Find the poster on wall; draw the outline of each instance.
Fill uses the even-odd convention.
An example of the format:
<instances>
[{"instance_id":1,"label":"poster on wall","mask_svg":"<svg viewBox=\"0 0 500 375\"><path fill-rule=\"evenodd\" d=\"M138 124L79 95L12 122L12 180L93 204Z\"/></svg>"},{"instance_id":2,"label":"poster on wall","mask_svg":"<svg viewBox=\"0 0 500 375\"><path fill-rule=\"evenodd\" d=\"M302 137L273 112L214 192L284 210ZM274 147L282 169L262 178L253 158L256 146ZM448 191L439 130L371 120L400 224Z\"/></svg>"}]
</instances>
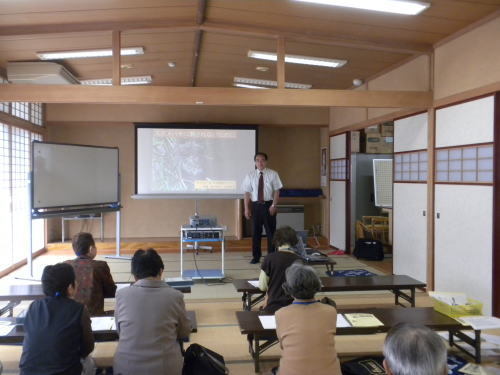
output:
<instances>
[{"instance_id":1,"label":"poster on wall","mask_svg":"<svg viewBox=\"0 0 500 375\"><path fill-rule=\"evenodd\" d=\"M321 157L320 176L320 183L321 187L326 187L327 185L327 148L322 146L321 151Z\"/></svg>"}]
</instances>

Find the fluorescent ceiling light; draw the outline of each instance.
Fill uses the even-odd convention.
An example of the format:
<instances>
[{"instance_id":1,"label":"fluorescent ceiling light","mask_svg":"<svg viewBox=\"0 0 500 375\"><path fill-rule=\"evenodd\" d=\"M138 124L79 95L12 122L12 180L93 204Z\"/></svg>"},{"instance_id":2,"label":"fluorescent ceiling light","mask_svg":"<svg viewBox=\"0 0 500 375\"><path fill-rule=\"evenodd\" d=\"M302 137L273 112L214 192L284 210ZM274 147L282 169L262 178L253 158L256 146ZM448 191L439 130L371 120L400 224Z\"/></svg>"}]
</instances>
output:
<instances>
[{"instance_id":1,"label":"fluorescent ceiling light","mask_svg":"<svg viewBox=\"0 0 500 375\"><path fill-rule=\"evenodd\" d=\"M121 77L121 85L137 85L152 84L152 76L135 76L133 77ZM80 80L81 85L93 85L108 86L112 85L112 78L105 78L103 79Z\"/></svg>"},{"instance_id":2,"label":"fluorescent ceiling light","mask_svg":"<svg viewBox=\"0 0 500 375\"><path fill-rule=\"evenodd\" d=\"M333 59L313 57L296 55L285 54L285 62L290 63L310 65L326 67L334 68L338 68L346 64L348 62L345 60ZM257 51L249 50L248 53L248 57L272 61L277 61L277 54L274 52Z\"/></svg>"},{"instance_id":3,"label":"fluorescent ceiling light","mask_svg":"<svg viewBox=\"0 0 500 375\"><path fill-rule=\"evenodd\" d=\"M258 89L269 89L269 87L265 87L253 85L240 83L236 83L232 86L243 88Z\"/></svg>"},{"instance_id":4,"label":"fluorescent ceiling light","mask_svg":"<svg viewBox=\"0 0 500 375\"><path fill-rule=\"evenodd\" d=\"M73 58L85 58L108 57L112 57L112 49L95 49L93 50L64 51L52 52L38 52L37 55L41 60L72 59ZM124 56L137 55L141 55L145 53L143 47L127 47L125 48L121 48L121 55Z\"/></svg>"},{"instance_id":5,"label":"fluorescent ceiling light","mask_svg":"<svg viewBox=\"0 0 500 375\"><path fill-rule=\"evenodd\" d=\"M431 3L417 1L405 0L294 0L303 2L337 6L376 11L408 15L416 15L430 7Z\"/></svg>"},{"instance_id":6,"label":"fluorescent ceiling light","mask_svg":"<svg viewBox=\"0 0 500 375\"><path fill-rule=\"evenodd\" d=\"M234 77L233 81L235 85L238 84L243 84L248 86L244 87L250 88L262 88L277 87L277 81L258 79L239 77ZM313 85L307 84L285 82L285 88L300 89L310 89ZM250 85L255 87L247 87ZM238 87L242 87L244 86L236 86Z\"/></svg>"}]
</instances>

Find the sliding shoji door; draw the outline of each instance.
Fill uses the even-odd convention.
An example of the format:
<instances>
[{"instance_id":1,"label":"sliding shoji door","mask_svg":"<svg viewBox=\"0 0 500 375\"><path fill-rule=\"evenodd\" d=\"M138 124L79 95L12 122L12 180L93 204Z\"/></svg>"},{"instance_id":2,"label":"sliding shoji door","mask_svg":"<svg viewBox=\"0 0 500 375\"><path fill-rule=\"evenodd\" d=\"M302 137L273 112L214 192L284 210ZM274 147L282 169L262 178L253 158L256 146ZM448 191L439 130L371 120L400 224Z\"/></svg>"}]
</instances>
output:
<instances>
[{"instance_id":1,"label":"sliding shoji door","mask_svg":"<svg viewBox=\"0 0 500 375\"><path fill-rule=\"evenodd\" d=\"M436 291L464 292L469 296L483 302L485 314L492 314L493 206L494 114L495 106L494 95L436 110L436 121L435 230L435 287Z\"/></svg>"},{"instance_id":2,"label":"sliding shoji door","mask_svg":"<svg viewBox=\"0 0 500 375\"><path fill-rule=\"evenodd\" d=\"M348 250L347 226L348 219L347 214L347 203L349 199L347 194L349 175L349 151L347 146L348 134L341 134L330 138L330 245L340 250Z\"/></svg>"},{"instance_id":3,"label":"sliding shoji door","mask_svg":"<svg viewBox=\"0 0 500 375\"><path fill-rule=\"evenodd\" d=\"M393 214L393 270L394 274L408 275L425 283L427 279L427 169L427 142L428 116L426 112L394 121L394 169Z\"/></svg>"}]
</instances>

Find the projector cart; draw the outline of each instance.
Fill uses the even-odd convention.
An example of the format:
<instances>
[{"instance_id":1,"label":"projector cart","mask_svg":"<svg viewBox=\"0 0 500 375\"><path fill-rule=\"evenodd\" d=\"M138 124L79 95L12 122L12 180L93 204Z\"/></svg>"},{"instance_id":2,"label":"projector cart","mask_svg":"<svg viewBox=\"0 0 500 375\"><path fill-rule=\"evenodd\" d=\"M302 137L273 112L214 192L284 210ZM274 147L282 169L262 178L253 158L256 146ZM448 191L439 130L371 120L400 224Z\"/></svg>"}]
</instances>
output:
<instances>
[{"instance_id":1,"label":"projector cart","mask_svg":"<svg viewBox=\"0 0 500 375\"><path fill-rule=\"evenodd\" d=\"M224 226L216 227L192 227L188 225L184 225L181 227L180 238L180 275L182 278L201 279L222 279L225 277L224 272L224 257L225 247L224 232L228 229ZM221 242L221 269L204 269L184 270L184 244L189 243L201 243L204 242Z\"/></svg>"}]
</instances>

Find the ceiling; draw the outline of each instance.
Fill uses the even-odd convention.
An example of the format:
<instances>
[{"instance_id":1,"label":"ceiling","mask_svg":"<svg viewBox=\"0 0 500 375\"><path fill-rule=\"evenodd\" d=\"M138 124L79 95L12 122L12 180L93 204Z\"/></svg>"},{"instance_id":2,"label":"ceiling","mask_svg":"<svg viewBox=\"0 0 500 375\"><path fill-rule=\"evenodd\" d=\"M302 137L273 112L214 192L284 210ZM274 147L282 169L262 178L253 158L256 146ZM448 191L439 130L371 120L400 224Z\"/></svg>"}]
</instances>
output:
<instances>
[{"instance_id":1,"label":"ceiling","mask_svg":"<svg viewBox=\"0 0 500 375\"><path fill-rule=\"evenodd\" d=\"M310 84L317 89L345 89L351 87L353 78L366 79L414 55L432 51L433 44L500 9L500 0L428 0L432 6L418 16L402 16L344 8L316 5L286 0L93 0L78 1L57 0L0 0L0 67L5 68L8 61L37 61L36 52L98 48L110 48L112 43L111 30L122 30L121 47L144 46L145 55L122 57L122 76L153 75L153 85L174 86L206 86L231 87L234 76L276 80L275 63L247 58L248 49L276 51L277 36L284 36L286 43L286 53L349 60L343 68L333 69L292 64L286 64L286 81ZM79 79L111 78L112 74L112 58L107 58L60 60ZM269 67L267 72L256 71L257 66ZM169 61L177 63L175 68L168 68Z\"/></svg>"}]
</instances>

